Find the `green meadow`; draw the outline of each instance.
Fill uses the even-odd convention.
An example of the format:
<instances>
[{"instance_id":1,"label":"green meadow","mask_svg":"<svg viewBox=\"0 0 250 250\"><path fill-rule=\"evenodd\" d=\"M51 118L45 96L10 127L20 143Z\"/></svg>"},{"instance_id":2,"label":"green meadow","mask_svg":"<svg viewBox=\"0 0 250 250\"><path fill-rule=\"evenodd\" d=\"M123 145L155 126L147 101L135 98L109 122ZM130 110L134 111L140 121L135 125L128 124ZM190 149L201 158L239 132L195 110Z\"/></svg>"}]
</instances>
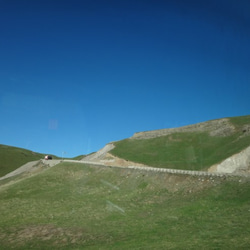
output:
<instances>
[{"instance_id":1,"label":"green meadow","mask_svg":"<svg viewBox=\"0 0 250 250\"><path fill-rule=\"evenodd\" d=\"M241 177L199 177L120 168L116 168L67 163L62 163L52 168L47 168L38 174L29 176L21 179L17 177L13 178L8 182L4 182L0 187L0 237L1 249L248 249L250 245L250 202L249 198L250 188L249 179Z\"/></svg>"}]
</instances>

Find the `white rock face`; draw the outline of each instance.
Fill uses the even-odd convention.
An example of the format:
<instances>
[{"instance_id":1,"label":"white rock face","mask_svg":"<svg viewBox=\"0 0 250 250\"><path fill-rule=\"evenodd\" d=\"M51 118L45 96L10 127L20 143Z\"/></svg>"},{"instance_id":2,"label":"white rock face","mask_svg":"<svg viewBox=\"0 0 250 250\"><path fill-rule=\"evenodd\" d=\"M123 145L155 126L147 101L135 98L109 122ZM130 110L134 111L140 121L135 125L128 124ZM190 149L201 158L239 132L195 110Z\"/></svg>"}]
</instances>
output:
<instances>
[{"instance_id":1,"label":"white rock face","mask_svg":"<svg viewBox=\"0 0 250 250\"><path fill-rule=\"evenodd\" d=\"M230 173L233 173L237 171L248 172L250 171L250 146L244 150L239 153L232 156L223 161L219 164L212 166L210 169L211 172Z\"/></svg>"}]
</instances>

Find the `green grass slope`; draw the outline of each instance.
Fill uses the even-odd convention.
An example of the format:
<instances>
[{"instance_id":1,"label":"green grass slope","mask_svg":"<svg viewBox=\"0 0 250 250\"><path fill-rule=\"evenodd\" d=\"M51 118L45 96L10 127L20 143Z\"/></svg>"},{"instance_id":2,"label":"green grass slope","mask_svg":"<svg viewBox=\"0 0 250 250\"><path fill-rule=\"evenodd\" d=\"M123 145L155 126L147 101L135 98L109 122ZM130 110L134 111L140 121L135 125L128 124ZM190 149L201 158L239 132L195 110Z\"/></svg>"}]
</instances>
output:
<instances>
[{"instance_id":1,"label":"green grass slope","mask_svg":"<svg viewBox=\"0 0 250 250\"><path fill-rule=\"evenodd\" d=\"M62 163L52 168L48 169L37 175L22 180L13 184L0 186L0 239L1 249L143 249L249 249L250 241L250 203L249 199L250 185L249 179L235 177L219 178L186 176L127 169L91 166L82 164Z\"/></svg>"},{"instance_id":2,"label":"green grass slope","mask_svg":"<svg viewBox=\"0 0 250 250\"><path fill-rule=\"evenodd\" d=\"M28 162L37 160L42 159L43 159L46 154L39 153L31 151L26 149L10 146L0 144L0 177L1 177L11 172ZM82 159L85 155L80 155L73 158L65 158L67 159L78 160ZM54 159L58 159L61 158L54 155L52 155Z\"/></svg>"},{"instance_id":3,"label":"green grass slope","mask_svg":"<svg viewBox=\"0 0 250 250\"><path fill-rule=\"evenodd\" d=\"M168 168L190 170L207 170L212 165L218 163L223 160L244 149L250 145L250 133L244 130L246 125L250 125L250 116L245 116L241 117L234 117L229 119L235 128L234 133L227 136L212 136L207 132L187 132L173 133L169 135L146 139L126 139L121 141L115 142L115 148L110 152L114 155L127 160L161 168Z\"/></svg>"},{"instance_id":4,"label":"green grass slope","mask_svg":"<svg viewBox=\"0 0 250 250\"><path fill-rule=\"evenodd\" d=\"M12 171L13 171L24 164L28 162L38 160L42 158L44 158L44 154L37 153L32 151L21 148L4 145L0 145L0 177L5 175Z\"/></svg>"}]
</instances>

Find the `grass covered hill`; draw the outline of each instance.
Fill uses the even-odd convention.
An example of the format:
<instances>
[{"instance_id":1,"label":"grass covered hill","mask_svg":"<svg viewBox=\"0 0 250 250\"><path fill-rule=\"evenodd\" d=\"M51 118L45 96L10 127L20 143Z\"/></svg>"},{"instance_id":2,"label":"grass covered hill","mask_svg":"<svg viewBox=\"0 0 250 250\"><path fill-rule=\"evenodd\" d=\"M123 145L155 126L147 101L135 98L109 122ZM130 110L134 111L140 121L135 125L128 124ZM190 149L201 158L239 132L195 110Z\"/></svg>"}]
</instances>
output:
<instances>
[{"instance_id":1,"label":"grass covered hill","mask_svg":"<svg viewBox=\"0 0 250 250\"><path fill-rule=\"evenodd\" d=\"M241 176L226 175L222 176L197 176L150 171L141 169L134 169L85 164L80 161L74 163L63 161L53 167L49 167L41 161L39 171L33 172L26 175L17 175L0 181L0 249L33 249L167 249L249 249L250 243L250 203L249 199L250 187L249 175ZM187 169L205 169L212 164L230 156L249 146L250 142L250 116L219 120L215 130L211 124L195 125L187 130L182 128L172 131L156 131L157 136L140 133L140 135L116 143L112 153L129 160L140 162L153 166ZM27 162L43 158L44 155L18 148L1 145L0 150L1 164L5 162L4 168L7 173Z\"/></svg>"},{"instance_id":2,"label":"grass covered hill","mask_svg":"<svg viewBox=\"0 0 250 250\"><path fill-rule=\"evenodd\" d=\"M162 173L131 169L102 167L76 163L68 163L64 162L28 178L18 181L18 177L11 178L11 183L0 186L0 239L1 249L143 249L248 249L250 242L250 224L249 200L250 184L249 179L241 177L200 177Z\"/></svg>"},{"instance_id":3,"label":"grass covered hill","mask_svg":"<svg viewBox=\"0 0 250 250\"><path fill-rule=\"evenodd\" d=\"M31 161L35 161L41 159L43 159L46 154L39 153L31 151L26 149L10 146L0 144L0 177L1 177L15 170L20 167L26 163ZM70 159L74 160L78 160L82 159L85 155L80 155ZM59 159L59 157L52 155L54 160L55 159Z\"/></svg>"},{"instance_id":4,"label":"grass covered hill","mask_svg":"<svg viewBox=\"0 0 250 250\"><path fill-rule=\"evenodd\" d=\"M190 170L206 170L214 164L218 163L234 154L238 153L250 145L250 116L240 116L242 117L225 118L173 129L167 129L137 133L131 138L115 142L115 148L110 152L114 155L123 159L148 165L161 168L168 168Z\"/></svg>"},{"instance_id":5,"label":"grass covered hill","mask_svg":"<svg viewBox=\"0 0 250 250\"><path fill-rule=\"evenodd\" d=\"M12 171L13 171L24 164L28 162L38 160L42 158L44 158L44 154L38 153L28 150L21 148L4 145L0 144L0 177L5 175Z\"/></svg>"}]
</instances>

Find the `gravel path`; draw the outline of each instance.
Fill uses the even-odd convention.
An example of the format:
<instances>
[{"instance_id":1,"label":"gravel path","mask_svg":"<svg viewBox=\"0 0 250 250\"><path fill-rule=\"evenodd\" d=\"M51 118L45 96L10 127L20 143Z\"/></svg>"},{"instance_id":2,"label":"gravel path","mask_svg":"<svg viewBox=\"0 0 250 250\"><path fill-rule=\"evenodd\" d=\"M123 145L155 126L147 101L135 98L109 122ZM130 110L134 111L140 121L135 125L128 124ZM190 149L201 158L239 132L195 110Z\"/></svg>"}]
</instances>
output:
<instances>
[{"instance_id":1,"label":"gravel path","mask_svg":"<svg viewBox=\"0 0 250 250\"><path fill-rule=\"evenodd\" d=\"M0 180L3 180L17 175L21 174L25 172L30 172L34 171L35 167L40 163L44 164L42 165L48 165L46 166L52 167L56 165L62 161L60 160L38 160L36 161L32 161L27 163L13 171L9 173L2 177L0 177Z\"/></svg>"},{"instance_id":2,"label":"gravel path","mask_svg":"<svg viewBox=\"0 0 250 250\"><path fill-rule=\"evenodd\" d=\"M246 165L248 170L245 172L235 172L219 171L218 172L219 168L214 172L196 171L171 169L159 168L141 165L131 162L120 159L121 161L114 156L114 162L105 161L104 159L105 155L113 148L109 143L108 147L106 146L102 149L100 153L93 154L90 158L87 157L79 161L75 160L66 160L68 159L60 160L45 160L43 159L36 161L29 162L12 172L0 178L2 180L18 175L25 172L32 172L40 162L43 166L52 167L62 162L69 162L82 164L86 164L111 167L136 169L146 171L165 172L165 173L180 174L198 176L216 176L220 177L231 176L249 176L250 147L240 153L230 157L219 165L224 165L235 165L231 161L237 162L238 166ZM242 163L243 160L245 164Z\"/></svg>"},{"instance_id":3,"label":"gravel path","mask_svg":"<svg viewBox=\"0 0 250 250\"><path fill-rule=\"evenodd\" d=\"M37 161L32 161L27 163L15 170L2 177L0 177L0 181L1 180L11 177L21 174L21 173L30 171L37 163L38 165L39 160Z\"/></svg>"}]
</instances>

